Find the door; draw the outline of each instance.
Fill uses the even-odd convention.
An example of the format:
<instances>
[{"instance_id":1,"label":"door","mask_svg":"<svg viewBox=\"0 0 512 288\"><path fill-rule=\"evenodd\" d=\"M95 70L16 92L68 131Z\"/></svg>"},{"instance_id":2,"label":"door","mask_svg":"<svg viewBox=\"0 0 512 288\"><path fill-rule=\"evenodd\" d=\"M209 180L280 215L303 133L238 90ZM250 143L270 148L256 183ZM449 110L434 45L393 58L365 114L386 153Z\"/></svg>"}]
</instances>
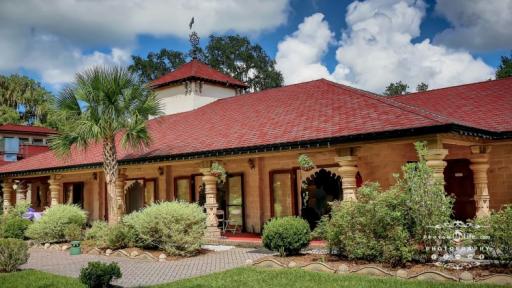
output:
<instances>
[{"instance_id":1,"label":"door","mask_svg":"<svg viewBox=\"0 0 512 288\"><path fill-rule=\"evenodd\" d=\"M227 181L226 198L225 196L226 206L226 217L231 225L236 224L240 226L243 230L245 226L244 208L243 179L243 174L233 174L228 176Z\"/></svg>"},{"instance_id":2,"label":"door","mask_svg":"<svg viewBox=\"0 0 512 288\"><path fill-rule=\"evenodd\" d=\"M73 204L79 206L82 210L84 207L84 197L83 193L84 189L84 185L83 182L78 182L74 183L67 183L63 184L65 193L64 194L64 202L68 204Z\"/></svg>"},{"instance_id":3,"label":"door","mask_svg":"<svg viewBox=\"0 0 512 288\"><path fill-rule=\"evenodd\" d=\"M474 198L474 189L473 174L470 168L470 160L466 159L455 159L451 160L447 160L447 165L444 170L445 186L445 192L455 198L453 210L453 218L456 220L465 221L474 218L476 214L476 210Z\"/></svg>"},{"instance_id":4,"label":"door","mask_svg":"<svg viewBox=\"0 0 512 288\"><path fill-rule=\"evenodd\" d=\"M126 181L125 196L126 213L128 214L132 212L136 211L140 209L144 206L144 196L145 192L143 180L130 180Z\"/></svg>"}]
</instances>

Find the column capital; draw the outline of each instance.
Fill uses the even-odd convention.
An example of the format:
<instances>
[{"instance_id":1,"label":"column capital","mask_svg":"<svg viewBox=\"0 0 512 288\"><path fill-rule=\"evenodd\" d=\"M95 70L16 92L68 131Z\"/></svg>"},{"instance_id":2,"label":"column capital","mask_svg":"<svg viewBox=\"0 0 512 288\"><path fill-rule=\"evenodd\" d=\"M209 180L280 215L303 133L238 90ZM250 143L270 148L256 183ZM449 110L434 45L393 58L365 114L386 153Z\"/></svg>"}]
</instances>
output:
<instances>
[{"instance_id":1,"label":"column capital","mask_svg":"<svg viewBox=\"0 0 512 288\"><path fill-rule=\"evenodd\" d=\"M336 162L341 166L356 166L357 164L358 156L337 156L339 157L335 157L335 162Z\"/></svg>"},{"instance_id":2,"label":"column capital","mask_svg":"<svg viewBox=\"0 0 512 288\"><path fill-rule=\"evenodd\" d=\"M426 161L426 165L433 171L433 178L444 184L444 170L447 164L444 159L448 153L448 149L438 148L429 148L425 156Z\"/></svg>"},{"instance_id":3,"label":"column capital","mask_svg":"<svg viewBox=\"0 0 512 288\"><path fill-rule=\"evenodd\" d=\"M203 176L211 176L212 172L211 173L211 168L207 167L209 168L200 168L199 170L202 175L203 173Z\"/></svg>"},{"instance_id":4,"label":"column capital","mask_svg":"<svg viewBox=\"0 0 512 288\"><path fill-rule=\"evenodd\" d=\"M425 157L427 161L432 160L443 160L448 154L448 149L440 148L433 148L427 150L427 155L426 153Z\"/></svg>"}]
</instances>

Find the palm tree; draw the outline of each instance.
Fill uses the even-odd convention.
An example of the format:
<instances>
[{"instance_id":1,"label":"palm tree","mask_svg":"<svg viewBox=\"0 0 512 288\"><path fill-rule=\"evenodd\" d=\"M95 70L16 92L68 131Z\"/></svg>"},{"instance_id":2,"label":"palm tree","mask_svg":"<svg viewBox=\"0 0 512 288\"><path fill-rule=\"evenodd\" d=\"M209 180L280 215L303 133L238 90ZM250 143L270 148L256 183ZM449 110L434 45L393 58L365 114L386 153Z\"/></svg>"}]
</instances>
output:
<instances>
[{"instance_id":1,"label":"palm tree","mask_svg":"<svg viewBox=\"0 0 512 288\"><path fill-rule=\"evenodd\" d=\"M62 123L69 123L59 129L59 134L51 139L50 146L55 153L62 157L69 154L73 146L84 150L92 144L101 144L103 153L103 168L107 185L109 223L116 223L121 215L117 215L117 207L124 207L124 203L117 203L115 191L115 183L118 177L118 161L116 147L116 134L119 138L123 149L128 148L138 150L148 146L151 140L146 127L146 121L149 117L161 114L160 104L152 91L138 81L137 77L124 68L116 67L95 67L76 74L74 83L63 90L56 104Z\"/></svg>"}]
</instances>

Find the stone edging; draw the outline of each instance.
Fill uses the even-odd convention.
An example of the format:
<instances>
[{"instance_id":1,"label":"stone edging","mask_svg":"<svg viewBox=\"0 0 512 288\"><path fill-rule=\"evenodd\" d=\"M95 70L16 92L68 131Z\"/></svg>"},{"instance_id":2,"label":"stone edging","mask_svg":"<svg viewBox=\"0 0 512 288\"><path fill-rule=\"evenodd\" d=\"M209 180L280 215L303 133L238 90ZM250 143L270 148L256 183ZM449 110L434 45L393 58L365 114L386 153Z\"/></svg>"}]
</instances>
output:
<instances>
[{"instance_id":1,"label":"stone edging","mask_svg":"<svg viewBox=\"0 0 512 288\"><path fill-rule=\"evenodd\" d=\"M253 262L252 260L247 260L246 264L250 266L275 269L294 268L317 272L322 272L342 274L356 274L383 277L396 277L401 279L414 280L445 281L452 282L479 283L505 285L512 285L512 275L504 274L495 274L488 276L474 279L473 274L467 271L461 273L459 277L452 276L438 271L430 270L426 270L410 276L407 271L403 269L396 271L389 271L373 265L368 265L357 269L349 270L348 265L342 264L336 269L322 262L314 262L299 267L295 262L291 261L287 266L274 259L264 259Z\"/></svg>"}]
</instances>

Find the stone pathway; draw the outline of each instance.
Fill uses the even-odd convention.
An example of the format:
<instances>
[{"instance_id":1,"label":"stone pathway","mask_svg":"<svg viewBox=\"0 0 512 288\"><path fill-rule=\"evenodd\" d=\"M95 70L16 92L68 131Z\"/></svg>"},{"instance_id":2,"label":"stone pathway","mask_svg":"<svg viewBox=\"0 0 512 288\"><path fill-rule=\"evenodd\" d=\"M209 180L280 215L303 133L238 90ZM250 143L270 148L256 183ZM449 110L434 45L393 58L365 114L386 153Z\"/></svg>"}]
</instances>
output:
<instances>
[{"instance_id":1,"label":"stone pathway","mask_svg":"<svg viewBox=\"0 0 512 288\"><path fill-rule=\"evenodd\" d=\"M52 250L46 250L39 248L32 248L30 251L30 257L28 262L21 267L23 269L34 269L56 274L78 278L81 268L86 266L89 261L117 262L121 268L123 277L115 281L114 284L126 287L132 287L152 285L166 283L181 279L193 277L226 270L241 266L243 266L248 259L255 260L269 254L264 249L244 248L235 248L224 251L214 252L199 256L173 261L169 261L161 262L129 259L121 257L113 257L90 255L86 254L74 256L70 256L69 252L65 252Z\"/></svg>"}]
</instances>

